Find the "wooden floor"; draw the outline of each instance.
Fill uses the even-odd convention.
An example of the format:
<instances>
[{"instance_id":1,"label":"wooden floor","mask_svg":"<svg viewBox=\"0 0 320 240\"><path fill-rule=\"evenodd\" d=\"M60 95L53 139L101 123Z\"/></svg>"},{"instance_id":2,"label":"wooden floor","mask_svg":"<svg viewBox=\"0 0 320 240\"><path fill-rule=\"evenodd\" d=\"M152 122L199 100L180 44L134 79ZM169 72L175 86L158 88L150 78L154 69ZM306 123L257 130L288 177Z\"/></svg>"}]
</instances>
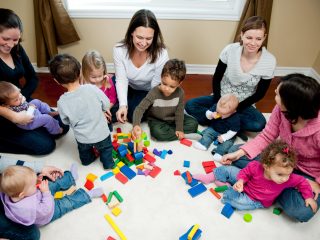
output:
<instances>
[{"instance_id":1,"label":"wooden floor","mask_svg":"<svg viewBox=\"0 0 320 240\"><path fill-rule=\"evenodd\" d=\"M65 89L59 85L54 81L49 73L38 73L39 83L38 87L33 95L33 97L41 100L47 103L51 106L56 107L57 101ZM184 82L183 81L182 87L185 92L185 101L200 96L209 95L212 91L212 75L189 74ZM256 105L261 112L270 113L275 105L274 97L275 95L274 91L277 85L277 79L275 78L272 82L268 91L265 97L260 101Z\"/></svg>"}]
</instances>

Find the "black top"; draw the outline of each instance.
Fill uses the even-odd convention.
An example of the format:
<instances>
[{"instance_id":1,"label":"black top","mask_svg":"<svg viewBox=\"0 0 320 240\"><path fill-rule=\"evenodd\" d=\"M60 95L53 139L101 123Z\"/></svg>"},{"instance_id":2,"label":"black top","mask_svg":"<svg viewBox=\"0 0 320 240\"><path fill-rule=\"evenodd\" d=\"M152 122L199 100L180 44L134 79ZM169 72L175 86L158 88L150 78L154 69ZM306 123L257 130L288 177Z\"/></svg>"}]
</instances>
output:
<instances>
[{"instance_id":1,"label":"black top","mask_svg":"<svg viewBox=\"0 0 320 240\"><path fill-rule=\"evenodd\" d=\"M266 93L268 89L272 79L264 79L263 81L259 81L255 93L249 97L240 102L238 106L237 111L240 111L252 105L262 99ZM221 96L221 88L220 84L225 72L227 68L227 64L223 63L219 58L219 61L214 74L213 77L212 82L214 97L217 103Z\"/></svg>"},{"instance_id":2,"label":"black top","mask_svg":"<svg viewBox=\"0 0 320 240\"><path fill-rule=\"evenodd\" d=\"M11 83L15 85L21 89L21 93L26 97L27 101L29 101L33 92L36 88L38 83L38 79L35 72L33 67L23 47L20 44L16 46L11 50L11 54L15 66L14 70L9 66L0 58L0 81L6 81ZM22 87L20 79L25 78L25 83Z\"/></svg>"}]
</instances>

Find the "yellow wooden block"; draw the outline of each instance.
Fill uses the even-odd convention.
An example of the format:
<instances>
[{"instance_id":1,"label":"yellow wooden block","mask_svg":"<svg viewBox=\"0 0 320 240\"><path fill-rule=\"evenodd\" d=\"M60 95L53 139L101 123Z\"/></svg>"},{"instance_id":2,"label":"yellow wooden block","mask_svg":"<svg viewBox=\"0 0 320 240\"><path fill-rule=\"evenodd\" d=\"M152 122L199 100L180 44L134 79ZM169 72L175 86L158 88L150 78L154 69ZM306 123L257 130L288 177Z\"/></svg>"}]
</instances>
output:
<instances>
[{"instance_id":1,"label":"yellow wooden block","mask_svg":"<svg viewBox=\"0 0 320 240\"><path fill-rule=\"evenodd\" d=\"M139 164L141 165L137 165L136 168L137 169L143 170L144 168L144 164Z\"/></svg>"},{"instance_id":2,"label":"yellow wooden block","mask_svg":"<svg viewBox=\"0 0 320 240\"><path fill-rule=\"evenodd\" d=\"M64 195L70 195L76 191L77 189L75 185L71 186L68 190L63 191Z\"/></svg>"},{"instance_id":3,"label":"yellow wooden block","mask_svg":"<svg viewBox=\"0 0 320 240\"><path fill-rule=\"evenodd\" d=\"M114 167L116 168L112 169L112 171L114 174L115 175L120 172L120 169L118 167Z\"/></svg>"},{"instance_id":4,"label":"yellow wooden block","mask_svg":"<svg viewBox=\"0 0 320 240\"><path fill-rule=\"evenodd\" d=\"M97 179L97 176L91 173L89 173L86 178L88 180L92 182L96 181L94 180Z\"/></svg>"},{"instance_id":5,"label":"yellow wooden block","mask_svg":"<svg viewBox=\"0 0 320 240\"><path fill-rule=\"evenodd\" d=\"M121 162L118 162L117 166L120 168L125 165L124 163L120 161Z\"/></svg>"},{"instance_id":6,"label":"yellow wooden block","mask_svg":"<svg viewBox=\"0 0 320 240\"><path fill-rule=\"evenodd\" d=\"M58 191L60 192L56 192L54 195L54 196L55 199L59 199L63 198L64 195L62 191Z\"/></svg>"},{"instance_id":7,"label":"yellow wooden block","mask_svg":"<svg viewBox=\"0 0 320 240\"><path fill-rule=\"evenodd\" d=\"M121 212L121 209L118 207L114 207L111 211L114 216L118 216Z\"/></svg>"},{"instance_id":8,"label":"yellow wooden block","mask_svg":"<svg viewBox=\"0 0 320 240\"><path fill-rule=\"evenodd\" d=\"M199 228L200 227L199 224L195 224L192 229L188 235L188 240L192 240L192 239L194 236L196 232Z\"/></svg>"},{"instance_id":9,"label":"yellow wooden block","mask_svg":"<svg viewBox=\"0 0 320 240\"><path fill-rule=\"evenodd\" d=\"M117 233L121 240L125 240L127 239L123 233L116 224L111 217L112 216L110 216L107 214L104 215L104 216L107 221L116 233Z\"/></svg>"}]
</instances>

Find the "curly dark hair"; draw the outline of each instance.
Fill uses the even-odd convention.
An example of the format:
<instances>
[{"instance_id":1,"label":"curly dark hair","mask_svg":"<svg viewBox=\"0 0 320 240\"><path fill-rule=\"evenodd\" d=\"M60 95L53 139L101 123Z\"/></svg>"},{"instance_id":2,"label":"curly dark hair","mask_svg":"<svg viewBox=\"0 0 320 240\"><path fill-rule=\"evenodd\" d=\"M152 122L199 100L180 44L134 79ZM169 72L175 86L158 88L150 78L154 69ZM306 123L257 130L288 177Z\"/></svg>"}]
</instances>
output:
<instances>
[{"instance_id":1,"label":"curly dark hair","mask_svg":"<svg viewBox=\"0 0 320 240\"><path fill-rule=\"evenodd\" d=\"M176 59L171 59L166 62L162 70L161 77L170 76L172 80L178 81L179 83L183 81L185 79L186 73L186 66L184 61Z\"/></svg>"},{"instance_id":2,"label":"curly dark hair","mask_svg":"<svg viewBox=\"0 0 320 240\"><path fill-rule=\"evenodd\" d=\"M276 140L271 143L268 146L261 154L261 163L267 166L271 166L275 164L279 165L282 167L290 167L294 168L296 166L297 158L296 154L292 147L283 141L281 140ZM276 157L279 156L278 158Z\"/></svg>"}]
</instances>

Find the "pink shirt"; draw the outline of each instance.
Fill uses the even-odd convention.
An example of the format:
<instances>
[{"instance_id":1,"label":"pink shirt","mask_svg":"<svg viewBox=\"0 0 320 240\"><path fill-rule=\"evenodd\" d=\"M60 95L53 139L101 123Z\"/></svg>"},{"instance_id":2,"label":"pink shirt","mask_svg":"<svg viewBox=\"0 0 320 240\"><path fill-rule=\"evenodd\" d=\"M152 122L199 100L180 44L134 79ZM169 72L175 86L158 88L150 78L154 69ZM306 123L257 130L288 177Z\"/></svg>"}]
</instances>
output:
<instances>
[{"instance_id":1,"label":"pink shirt","mask_svg":"<svg viewBox=\"0 0 320 240\"><path fill-rule=\"evenodd\" d=\"M297 153L298 157L297 169L315 178L316 182L320 184L320 111L318 117L308 121L305 127L295 132L291 132L291 124L285 117L278 106L275 106L264 130L260 134L250 141L242 146L241 147L247 154L247 156L251 159L255 157L263 151L271 142L279 137L282 140L293 147Z\"/></svg>"},{"instance_id":2,"label":"pink shirt","mask_svg":"<svg viewBox=\"0 0 320 240\"><path fill-rule=\"evenodd\" d=\"M109 75L108 73L108 77L107 82L108 80L110 84L110 88L107 88L103 86L100 88L105 94L109 99L110 101L110 103L115 104L117 103L117 95L116 91L115 86L112 80L112 75Z\"/></svg>"},{"instance_id":3,"label":"pink shirt","mask_svg":"<svg viewBox=\"0 0 320 240\"><path fill-rule=\"evenodd\" d=\"M275 200L281 193L284 189L292 187L297 187L299 191L302 195L304 199L313 198L313 194L311 186L305 178L299 175L295 174L291 174L287 182L280 184L278 184L271 180L266 179L264 176L264 169L262 165L259 161L252 161L243 169L239 173L237 177L238 180L241 179L244 181L244 191L252 200L261 202L264 207L268 207L272 205Z\"/></svg>"}]
</instances>

